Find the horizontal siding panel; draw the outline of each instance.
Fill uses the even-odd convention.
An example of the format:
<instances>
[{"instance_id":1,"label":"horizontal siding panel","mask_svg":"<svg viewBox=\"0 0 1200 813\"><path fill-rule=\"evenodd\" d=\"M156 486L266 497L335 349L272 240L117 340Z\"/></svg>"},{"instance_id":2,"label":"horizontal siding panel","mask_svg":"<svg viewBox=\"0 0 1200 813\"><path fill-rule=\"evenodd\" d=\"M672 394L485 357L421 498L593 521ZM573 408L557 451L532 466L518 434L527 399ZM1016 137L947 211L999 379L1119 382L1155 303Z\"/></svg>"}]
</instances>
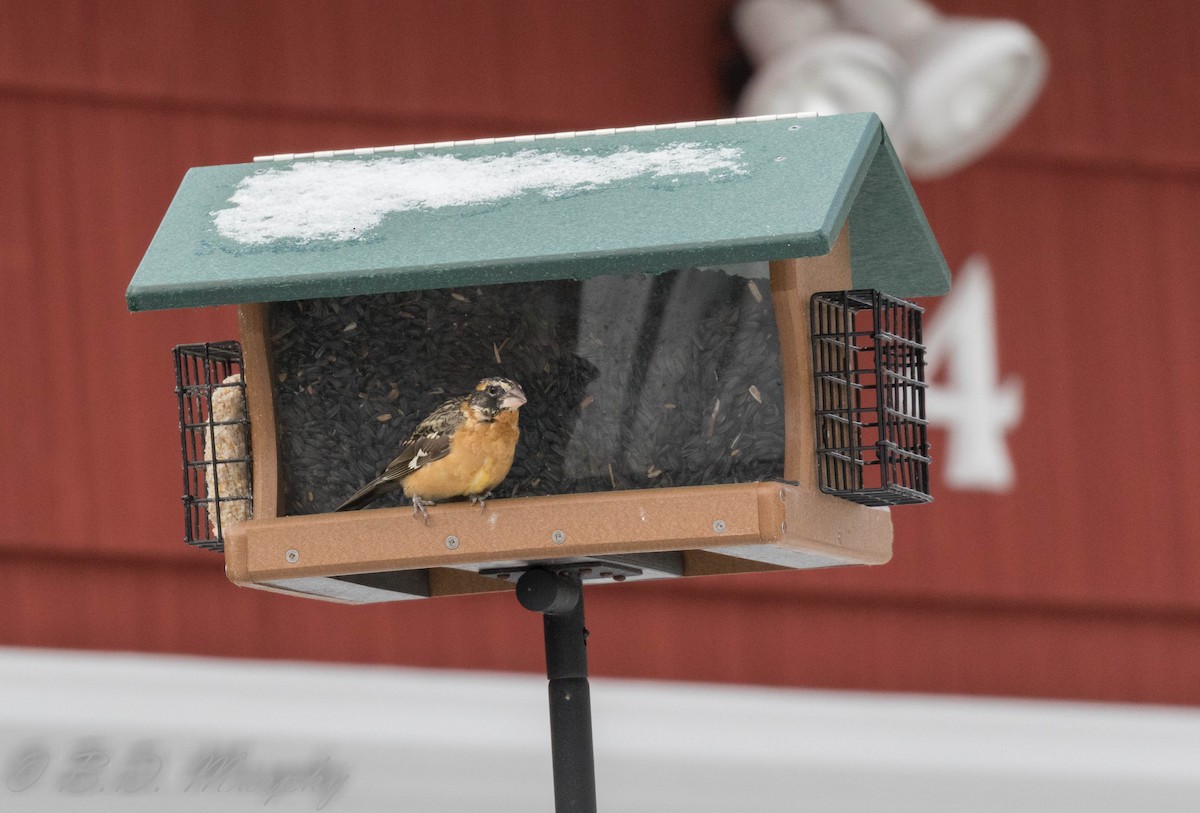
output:
<instances>
[{"instance_id":1,"label":"horizontal siding panel","mask_svg":"<svg viewBox=\"0 0 1200 813\"><path fill-rule=\"evenodd\" d=\"M470 122L455 139L477 133L511 134L524 128L551 129L558 120L575 129L695 118L723 112L718 55L733 49L726 21L729 0L704 0L681 9L673 3L617 3L567 6L538 0L409 4L361 1L336 5L276 0L252 5L140 0L111 7L57 0L46 5L9 4L0 11L0 92L62 94L156 105L189 105L236 110L273 109L298 117L318 115L369 116L393 120ZM1192 41L1200 26L1200 5L1188 0L1163 0L1150 9L1135 0L1069 0L1039 4L1021 0L942 0L937 5L948 14L1021 19L1049 48L1051 69L1047 88L1032 113L996 155L1200 171L1200 144L1194 136L1194 107L1187 102L1200 97L1200 54ZM272 153L330 147L281 144L263 150Z\"/></svg>"},{"instance_id":2,"label":"horizontal siding panel","mask_svg":"<svg viewBox=\"0 0 1200 813\"><path fill-rule=\"evenodd\" d=\"M1134 0L1060 0L1048 4L1025 0L941 0L935 4L946 13L1017 19L1028 25L1046 45L1051 65L1046 89L1029 117L996 153L1001 157L1139 166L1157 170L1200 171L1200 141L1196 137L1196 99L1200 99L1200 54L1194 41L1200 28L1200 5L1192 0L1159 0L1151 4Z\"/></svg>"},{"instance_id":3,"label":"horizontal siding panel","mask_svg":"<svg viewBox=\"0 0 1200 813\"><path fill-rule=\"evenodd\" d=\"M260 143L288 141L318 144L341 140L385 143L441 136L432 128L299 122L273 117L238 118L216 113L146 110L5 98L0 93L0 154L21 157L0 190L1 257L12 300L0 325L0 346L15 348L0 365L0 393L4 394L4 420L0 422L0 506L0 546L30 544L95 550L157 550L182 538L178 431L170 350L177 343L236 338L236 313L230 308L130 315L125 309L124 290L188 166L249 160Z\"/></svg>"},{"instance_id":4,"label":"horizontal siding panel","mask_svg":"<svg viewBox=\"0 0 1200 813\"><path fill-rule=\"evenodd\" d=\"M240 590L225 581L219 558L181 545L177 443L169 350L176 343L233 336L231 309L129 315L123 291L186 168L273 153L711 117L723 113L718 76L729 45L721 30L726 0L575 7L541 2L410 5L132 3L101 10L61 0L46 6L0 6L0 151L9 158L0 192L0 262L7 282L0 368L0 615L0 643L538 671L542 652L537 622L505 595L354 609ZM1191 2L943 0L944 11L1024 19L1051 48L1051 82L1034 113L992 157L964 172L917 189L953 268L978 251L990 260L996 281L1001 374L1022 379L1026 414L1009 440L1017 468L1017 489L1007 496L948 490L935 466L935 504L896 510L896 560L881 568L704 579L588 591L596 674L838 687L1200 703L1200 512L1192 507L1200 482L1200 366L1192 359L1200 288L1200 146L1195 138L1200 6ZM937 429L934 454L943 455L949 438Z\"/></svg>"},{"instance_id":5,"label":"horizontal siding panel","mask_svg":"<svg viewBox=\"0 0 1200 813\"><path fill-rule=\"evenodd\" d=\"M1182 439L1196 434L1196 414L1188 409L1200 384L1200 367L1178 361L1192 322L1186 294L1197 286L1187 257L1200 253L1200 234L1186 227L1200 212L1200 183L1123 173L1020 169L985 165L920 190L927 212L953 268L974 251L989 257L997 282L1002 373L1024 381L1025 417L1010 442L1018 472L1018 491L1005 497L948 490L935 479L937 502L932 508L897 509L897 561L880 571L813 576L848 589L1078 601L1100 594L1120 603L1144 606L1200 605L1200 550L1180 544L1155 557L1128 541L1146 536L1150 517L1158 537L1200 538L1200 521L1180 492L1200 477ZM57 505L53 511L15 512L1 526L0 543L178 553L179 501L177 445L169 350L175 343L231 337L236 331L231 309L128 315L123 304L124 287L192 154L221 163L253 151L253 141L283 132L318 141L339 127L267 118L237 123L217 114L138 112L48 103L2 102L4 150L28 155L0 199L16 216L5 223L10 274L24 309L0 328L9 346L27 346L0 371L5 391L14 393L4 434L13 459L37 463L0 467L0 486L14 505ZM363 127L356 135L421 138L421 132ZM934 432L935 452L946 447L945 433Z\"/></svg>"},{"instance_id":6,"label":"horizontal siding panel","mask_svg":"<svg viewBox=\"0 0 1200 813\"><path fill-rule=\"evenodd\" d=\"M0 13L0 86L27 92L84 94L153 103L188 104L234 108L261 107L288 110L299 117L318 110L393 118L481 121L492 126L566 121L574 129L690 118L721 103L710 59L724 19L726 0L707 0L682 7L672 3L565 4L534 0L506 2L400 3L371 0L335 4L273 0L256 4L136 1L107 7L61 0L35 7L8 3ZM664 47L676 64L663 66ZM299 145L269 152L301 151Z\"/></svg>"},{"instance_id":7,"label":"horizontal siding panel","mask_svg":"<svg viewBox=\"0 0 1200 813\"><path fill-rule=\"evenodd\" d=\"M853 599L797 590L785 598L764 593L699 596L646 583L588 589L589 665L593 676L705 681L862 690L1057 697L1102 701L1200 704L1200 613L1083 613L1035 607ZM218 562L199 567L37 559L0 554L7 589L0 596L0 611L8 621L0 631L0 644L534 672L544 670L540 621L507 593L364 607L346 607L235 588L223 579Z\"/></svg>"},{"instance_id":8,"label":"horizontal siding panel","mask_svg":"<svg viewBox=\"0 0 1200 813\"><path fill-rule=\"evenodd\" d=\"M995 279L1001 379L1014 375L1023 383L1024 417L1007 441L1016 467L1016 489L1003 495L950 490L940 478L949 436L940 428L931 433L935 501L931 506L895 509L895 559L884 568L805 574L814 584L888 595L929 595L1072 603L1083 606L1200 608L1200 514L1191 495L1200 485L1195 437L1200 436L1200 368L1192 354L1200 287L1191 258L1200 254L1200 182L1128 173L981 166L949 182L920 189L922 200L954 270L976 251L989 259ZM930 318L936 320L939 303L930 300Z\"/></svg>"}]
</instances>

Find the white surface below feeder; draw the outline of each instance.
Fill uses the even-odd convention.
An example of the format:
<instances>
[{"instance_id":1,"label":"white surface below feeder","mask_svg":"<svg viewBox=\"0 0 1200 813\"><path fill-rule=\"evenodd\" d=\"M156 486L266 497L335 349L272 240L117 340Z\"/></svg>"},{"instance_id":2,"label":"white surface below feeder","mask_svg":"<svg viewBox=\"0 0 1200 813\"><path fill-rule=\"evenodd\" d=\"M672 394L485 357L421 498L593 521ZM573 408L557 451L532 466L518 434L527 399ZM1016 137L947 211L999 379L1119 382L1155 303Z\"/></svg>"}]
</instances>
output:
<instances>
[{"instance_id":1,"label":"white surface below feeder","mask_svg":"<svg viewBox=\"0 0 1200 813\"><path fill-rule=\"evenodd\" d=\"M0 649L0 808L9 813L181 813L458 811L516 813L552 807L544 680L541 676L310 665L190 658ZM600 810L723 813L731 810L908 813L1031 811L1073 813L1194 811L1200 792L1200 712L1194 709L772 689L597 680L592 683ZM80 763L86 753L105 757L107 762Z\"/></svg>"}]
</instances>

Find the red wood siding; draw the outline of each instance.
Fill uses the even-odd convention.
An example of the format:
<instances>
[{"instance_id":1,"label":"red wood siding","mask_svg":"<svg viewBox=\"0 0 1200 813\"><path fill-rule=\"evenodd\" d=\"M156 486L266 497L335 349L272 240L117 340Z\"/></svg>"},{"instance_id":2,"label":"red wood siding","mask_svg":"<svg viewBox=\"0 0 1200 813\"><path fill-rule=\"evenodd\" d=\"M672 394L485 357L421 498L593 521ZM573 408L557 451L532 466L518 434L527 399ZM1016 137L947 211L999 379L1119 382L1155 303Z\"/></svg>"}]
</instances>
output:
<instances>
[{"instance_id":1,"label":"red wood siding","mask_svg":"<svg viewBox=\"0 0 1200 813\"><path fill-rule=\"evenodd\" d=\"M503 3L157 3L0 3L0 267L5 285L0 316L0 643L523 670L541 668L540 625L505 595L351 609L236 589L223 579L220 559L179 543L178 449L168 349L176 343L234 336L230 309L128 315L122 293L184 171L192 165L243 161L256 154L703 118L724 114L719 72L730 52L723 0L565 4L539 0ZM1200 703L1200 475L1200 364L1195 361L1200 246L1199 5L1188 0L1148 3L1131 0L945 0L944 11L1016 17L1030 24L1049 47L1052 77L1042 100L1018 132L981 164L918 190L952 268L976 251L989 258L996 280L1001 373L1022 379L1026 415L1010 438L1018 486L1005 496L949 491L938 482L934 506L897 510L896 561L874 569L736 577L595 589L588 598L595 674L832 687Z\"/></svg>"}]
</instances>

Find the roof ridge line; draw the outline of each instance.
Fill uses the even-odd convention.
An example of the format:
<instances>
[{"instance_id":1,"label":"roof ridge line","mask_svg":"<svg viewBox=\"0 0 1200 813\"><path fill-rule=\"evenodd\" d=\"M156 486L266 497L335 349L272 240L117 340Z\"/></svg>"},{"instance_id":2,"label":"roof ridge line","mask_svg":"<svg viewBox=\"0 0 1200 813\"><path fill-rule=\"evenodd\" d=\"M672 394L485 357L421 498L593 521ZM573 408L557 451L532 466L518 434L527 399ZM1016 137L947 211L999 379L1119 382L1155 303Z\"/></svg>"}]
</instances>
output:
<instances>
[{"instance_id":1,"label":"roof ridge line","mask_svg":"<svg viewBox=\"0 0 1200 813\"><path fill-rule=\"evenodd\" d=\"M287 153L253 157L255 163L287 161L299 159L403 153L421 150L514 143L569 139L584 136L597 136L666 130L682 130L702 127L818 117L817 112L799 112L784 114L776 114L625 127L528 135L422 143L392 146L318 151L303 153Z\"/></svg>"}]
</instances>

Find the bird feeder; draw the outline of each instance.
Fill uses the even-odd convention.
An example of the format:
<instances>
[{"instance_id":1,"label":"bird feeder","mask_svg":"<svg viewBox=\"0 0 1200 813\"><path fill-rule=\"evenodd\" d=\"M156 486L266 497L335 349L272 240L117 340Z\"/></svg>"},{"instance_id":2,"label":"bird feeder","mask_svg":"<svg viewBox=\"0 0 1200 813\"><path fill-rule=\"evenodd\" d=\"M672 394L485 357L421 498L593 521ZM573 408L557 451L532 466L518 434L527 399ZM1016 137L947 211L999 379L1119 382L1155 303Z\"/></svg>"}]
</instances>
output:
<instances>
[{"instance_id":1,"label":"bird feeder","mask_svg":"<svg viewBox=\"0 0 1200 813\"><path fill-rule=\"evenodd\" d=\"M127 292L131 310L238 305L240 340L177 348L188 542L225 552L228 577L244 586L354 603L506 590L533 563L568 569L584 581L614 581L887 562L892 552L889 506L929 500L920 309L903 298L943 294L949 286L946 265L880 122L873 114L780 116L267 157L248 164L195 168L188 173ZM519 381L527 396L513 469L483 508L463 502L438 503L423 523L396 497L362 511L332 510L385 467L414 426L440 402L492 374Z\"/></svg>"}]
</instances>

